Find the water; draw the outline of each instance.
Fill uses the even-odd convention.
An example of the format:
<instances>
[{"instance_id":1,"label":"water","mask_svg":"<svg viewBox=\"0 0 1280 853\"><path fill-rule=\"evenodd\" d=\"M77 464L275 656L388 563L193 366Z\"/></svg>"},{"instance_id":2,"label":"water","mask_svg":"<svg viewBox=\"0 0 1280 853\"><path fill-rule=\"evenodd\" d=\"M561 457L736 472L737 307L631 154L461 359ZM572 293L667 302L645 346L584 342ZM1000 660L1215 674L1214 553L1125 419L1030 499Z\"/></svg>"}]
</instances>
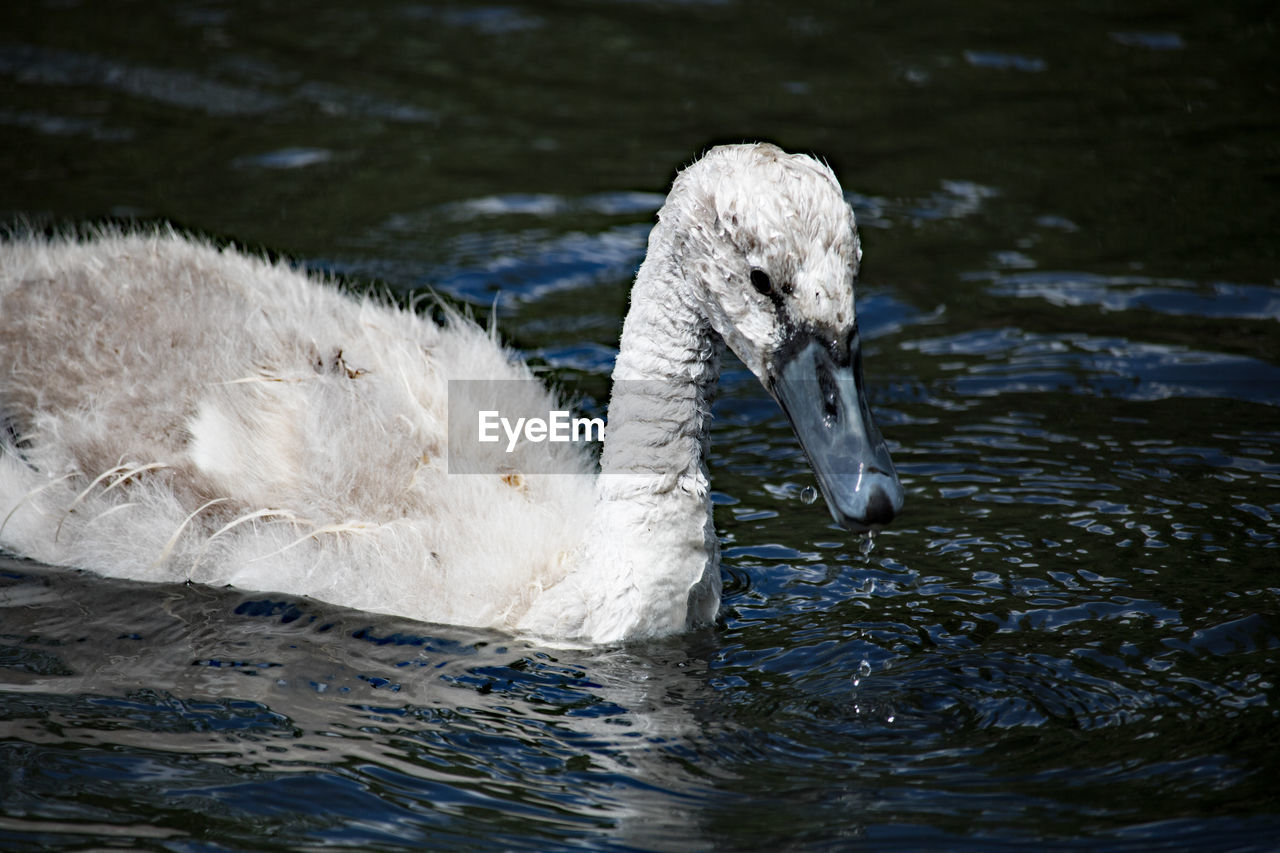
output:
<instances>
[{"instance_id":1,"label":"water","mask_svg":"<svg viewBox=\"0 0 1280 853\"><path fill-rule=\"evenodd\" d=\"M671 173L711 141L762 137L828 157L851 193L867 252L859 309L873 403L908 492L908 511L870 547L841 533L806 496L813 480L781 413L740 365L729 366L716 412L712 466L727 588L721 622L706 632L619 649L565 653L468 630L411 623L276 594L124 583L6 558L0 565L0 847L128 846L174 850L366 847L695 849L714 848L1271 849L1280 833L1277 661L1280 656L1280 285L1277 270L1275 11L1268 4L931 4L688 2L511 4L19 3L7 10L0 46L0 217L42 224L158 219L294 257L360 287L435 288L471 305L595 414L603 403L630 276Z\"/></svg>"}]
</instances>

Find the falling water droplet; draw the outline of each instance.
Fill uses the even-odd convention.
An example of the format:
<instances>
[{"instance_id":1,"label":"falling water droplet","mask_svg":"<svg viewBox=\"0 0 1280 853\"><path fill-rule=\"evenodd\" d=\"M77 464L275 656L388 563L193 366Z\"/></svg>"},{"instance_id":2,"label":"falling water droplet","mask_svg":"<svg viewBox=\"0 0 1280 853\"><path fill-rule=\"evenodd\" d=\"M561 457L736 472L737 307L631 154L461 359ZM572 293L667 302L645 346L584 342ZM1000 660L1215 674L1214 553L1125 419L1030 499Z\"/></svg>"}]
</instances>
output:
<instances>
[{"instance_id":1,"label":"falling water droplet","mask_svg":"<svg viewBox=\"0 0 1280 853\"><path fill-rule=\"evenodd\" d=\"M874 531L868 531L859 544L859 548L860 552L863 557L869 557L875 546L875 535Z\"/></svg>"},{"instance_id":2,"label":"falling water droplet","mask_svg":"<svg viewBox=\"0 0 1280 853\"><path fill-rule=\"evenodd\" d=\"M817 489L810 485L803 488L800 493L800 499L804 504L811 505L817 501L818 495Z\"/></svg>"},{"instance_id":3,"label":"falling water droplet","mask_svg":"<svg viewBox=\"0 0 1280 853\"><path fill-rule=\"evenodd\" d=\"M857 672L851 679L855 692L861 684L862 680L871 674L872 668L870 662L864 659L859 664Z\"/></svg>"}]
</instances>

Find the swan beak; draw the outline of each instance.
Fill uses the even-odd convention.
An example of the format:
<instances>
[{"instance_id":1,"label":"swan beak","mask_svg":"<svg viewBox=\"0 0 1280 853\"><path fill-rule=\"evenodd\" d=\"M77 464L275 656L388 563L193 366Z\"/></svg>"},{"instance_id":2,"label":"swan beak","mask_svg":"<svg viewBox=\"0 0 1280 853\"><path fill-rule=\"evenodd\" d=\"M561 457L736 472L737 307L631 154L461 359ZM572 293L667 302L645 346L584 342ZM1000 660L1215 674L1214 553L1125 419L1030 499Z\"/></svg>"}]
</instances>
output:
<instances>
[{"instance_id":1,"label":"swan beak","mask_svg":"<svg viewBox=\"0 0 1280 853\"><path fill-rule=\"evenodd\" d=\"M860 342L855 332L845 349L821 342L812 332L800 332L779 352L767 387L785 412L809 460L834 521L855 533L878 529L889 523L902 509L905 496L886 445L874 421L864 394Z\"/></svg>"}]
</instances>

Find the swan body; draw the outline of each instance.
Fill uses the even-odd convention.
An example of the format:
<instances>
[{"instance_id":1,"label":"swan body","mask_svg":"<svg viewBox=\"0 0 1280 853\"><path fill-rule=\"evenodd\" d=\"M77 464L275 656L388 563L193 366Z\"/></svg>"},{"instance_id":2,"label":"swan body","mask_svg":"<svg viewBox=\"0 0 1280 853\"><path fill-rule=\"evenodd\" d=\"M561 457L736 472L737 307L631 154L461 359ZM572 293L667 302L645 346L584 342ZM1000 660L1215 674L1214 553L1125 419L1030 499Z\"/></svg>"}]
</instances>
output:
<instances>
[{"instance_id":1,"label":"swan body","mask_svg":"<svg viewBox=\"0 0 1280 853\"><path fill-rule=\"evenodd\" d=\"M89 240L23 237L0 243L0 548L45 562L141 580L182 580L308 595L356 608L572 642L610 643L675 633L713 620L720 602L720 578L706 462L710 403L726 343L758 375L786 410L813 464L834 518L856 530L885 525L902 506L902 490L862 394L853 294L860 249L851 211L826 166L766 145L717 147L678 175L651 235L624 324L599 468L579 443L461 442L449 418L462 408L459 379L498 389L504 416L563 409L522 362L469 320L452 313L443 322L347 294L290 267L167 233L103 233Z\"/></svg>"}]
</instances>

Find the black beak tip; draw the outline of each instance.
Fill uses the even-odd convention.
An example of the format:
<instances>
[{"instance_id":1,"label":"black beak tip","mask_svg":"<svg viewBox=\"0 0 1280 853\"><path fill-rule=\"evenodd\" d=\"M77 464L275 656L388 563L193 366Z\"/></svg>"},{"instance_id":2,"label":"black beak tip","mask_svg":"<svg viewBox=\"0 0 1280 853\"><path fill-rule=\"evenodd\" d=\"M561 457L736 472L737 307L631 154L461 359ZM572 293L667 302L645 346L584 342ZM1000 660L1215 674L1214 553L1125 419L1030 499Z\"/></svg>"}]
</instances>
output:
<instances>
[{"instance_id":1,"label":"black beak tip","mask_svg":"<svg viewBox=\"0 0 1280 853\"><path fill-rule=\"evenodd\" d=\"M888 495L882 490L877 489L869 498L864 523L868 526L884 526L889 524L895 516L895 510L892 502Z\"/></svg>"},{"instance_id":2,"label":"black beak tip","mask_svg":"<svg viewBox=\"0 0 1280 853\"><path fill-rule=\"evenodd\" d=\"M858 517L832 507L832 514L841 526L855 533L864 533L870 530L877 530L889 525L896 516L900 507L896 507L892 498L886 491L877 488L868 495L864 510Z\"/></svg>"}]
</instances>

